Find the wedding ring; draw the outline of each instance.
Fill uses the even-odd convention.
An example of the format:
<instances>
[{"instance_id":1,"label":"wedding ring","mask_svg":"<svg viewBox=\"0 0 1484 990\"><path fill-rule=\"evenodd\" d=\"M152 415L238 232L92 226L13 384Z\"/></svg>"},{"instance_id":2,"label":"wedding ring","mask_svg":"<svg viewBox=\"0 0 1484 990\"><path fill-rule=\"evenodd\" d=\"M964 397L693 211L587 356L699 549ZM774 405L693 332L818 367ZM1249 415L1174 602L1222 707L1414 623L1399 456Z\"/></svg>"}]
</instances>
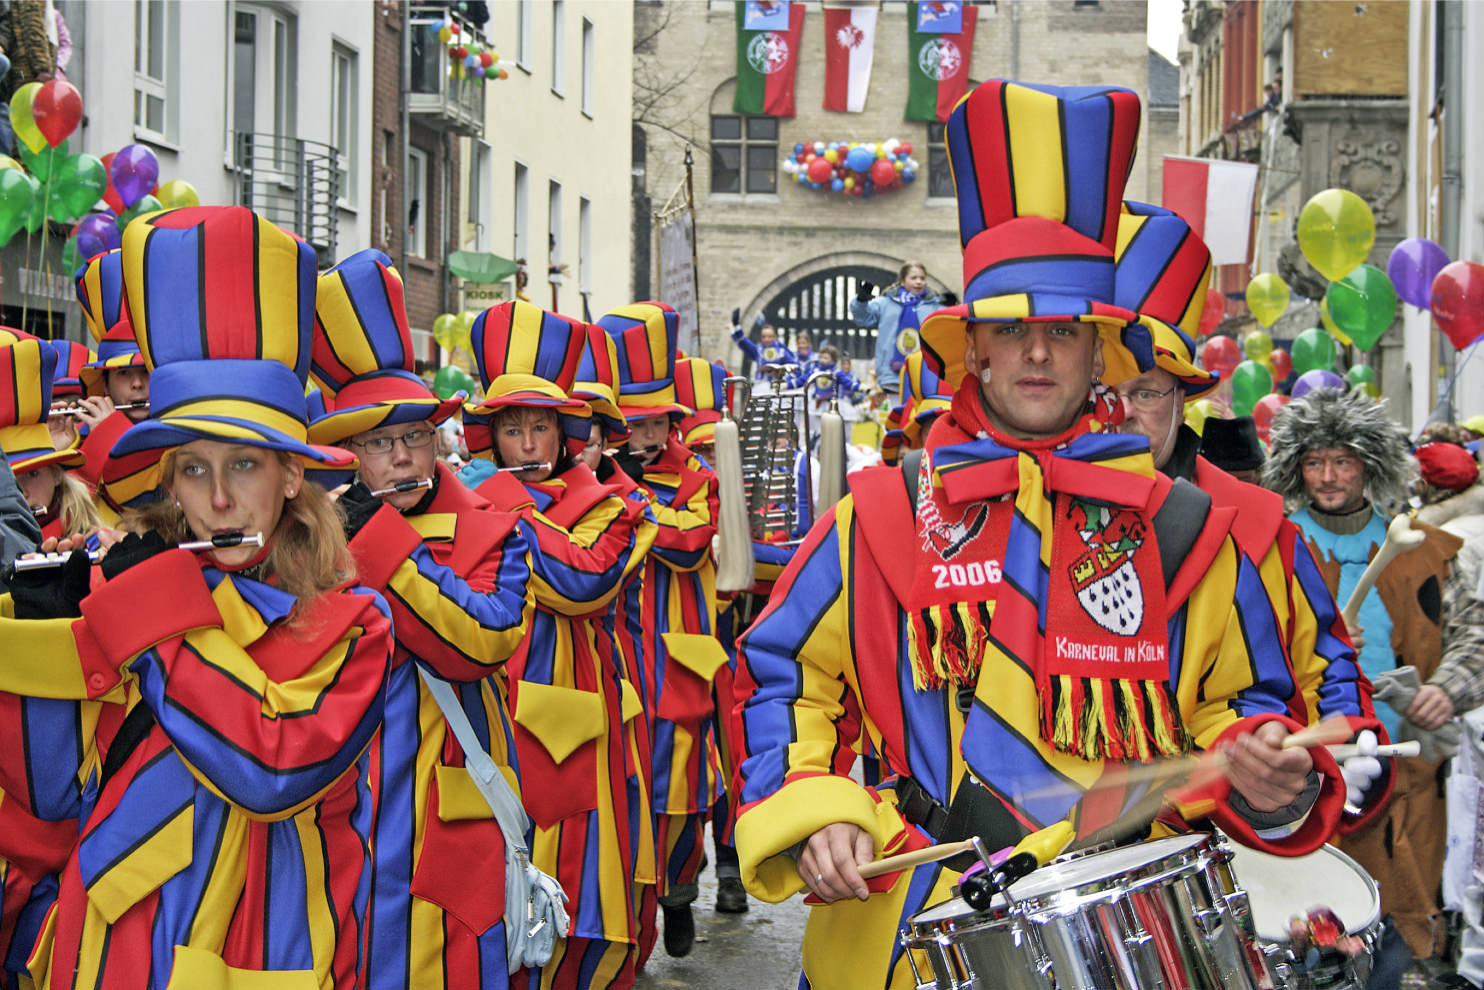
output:
<instances>
[{"instance_id":1,"label":"wedding ring","mask_svg":"<svg viewBox=\"0 0 1484 990\"><path fill-rule=\"evenodd\" d=\"M815 878L816 884L822 883L823 878L821 873L817 873Z\"/></svg>"}]
</instances>

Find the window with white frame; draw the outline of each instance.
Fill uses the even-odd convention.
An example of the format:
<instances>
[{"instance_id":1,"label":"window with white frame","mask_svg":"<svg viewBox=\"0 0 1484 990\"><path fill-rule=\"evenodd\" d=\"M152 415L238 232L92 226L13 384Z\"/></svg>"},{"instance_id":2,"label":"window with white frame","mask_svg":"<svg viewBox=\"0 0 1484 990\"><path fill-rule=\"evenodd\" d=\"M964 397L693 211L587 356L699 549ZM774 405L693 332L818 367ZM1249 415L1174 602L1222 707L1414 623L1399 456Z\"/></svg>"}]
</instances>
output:
<instances>
[{"instance_id":1,"label":"window with white frame","mask_svg":"<svg viewBox=\"0 0 1484 990\"><path fill-rule=\"evenodd\" d=\"M516 0L516 8L517 22L515 35L516 43L516 62L519 67L528 71L532 54L532 9L531 0Z\"/></svg>"},{"instance_id":2,"label":"window with white frame","mask_svg":"<svg viewBox=\"0 0 1484 990\"><path fill-rule=\"evenodd\" d=\"M229 83L230 131L240 134L272 135L275 161L280 168L290 168L294 152L293 139L297 137L297 23L293 15L275 7L238 3L233 6L233 48Z\"/></svg>"},{"instance_id":3,"label":"window with white frame","mask_svg":"<svg viewBox=\"0 0 1484 990\"><path fill-rule=\"evenodd\" d=\"M405 247L408 254L419 257L427 257L427 240L426 233L431 202L428 193L429 172L427 152L417 148L408 148L408 171L406 179L406 208Z\"/></svg>"},{"instance_id":4,"label":"window with white frame","mask_svg":"<svg viewBox=\"0 0 1484 990\"><path fill-rule=\"evenodd\" d=\"M581 111L590 118L594 113L595 86L595 32L593 23L586 18L582 19Z\"/></svg>"},{"instance_id":5,"label":"window with white frame","mask_svg":"<svg viewBox=\"0 0 1484 990\"><path fill-rule=\"evenodd\" d=\"M475 228L475 250L486 251L490 250L488 218L492 178L492 147L487 141L476 138L471 140L471 153L468 200L468 220Z\"/></svg>"},{"instance_id":6,"label":"window with white frame","mask_svg":"<svg viewBox=\"0 0 1484 990\"><path fill-rule=\"evenodd\" d=\"M353 49L337 41L332 44L331 77L331 140L336 152L336 167L338 202L342 207L353 208L358 200L358 115L359 101L358 78L358 55Z\"/></svg>"},{"instance_id":7,"label":"window with white frame","mask_svg":"<svg viewBox=\"0 0 1484 990\"><path fill-rule=\"evenodd\" d=\"M559 96L565 96L565 0L552 0L552 40L551 63L551 91Z\"/></svg>"},{"instance_id":8,"label":"window with white frame","mask_svg":"<svg viewBox=\"0 0 1484 990\"><path fill-rule=\"evenodd\" d=\"M592 260L593 247L592 236L591 201L585 197L579 197L578 252L578 291L585 294L591 292Z\"/></svg>"},{"instance_id":9,"label":"window with white frame","mask_svg":"<svg viewBox=\"0 0 1484 990\"><path fill-rule=\"evenodd\" d=\"M173 142L178 135L179 15L179 0L135 0L136 40L134 86L134 127L139 136Z\"/></svg>"},{"instance_id":10,"label":"window with white frame","mask_svg":"<svg viewBox=\"0 0 1484 990\"><path fill-rule=\"evenodd\" d=\"M523 164L517 161L514 165L514 192L512 208L513 216L513 240L512 247L514 258L529 264L531 260L529 250L529 169Z\"/></svg>"}]
</instances>

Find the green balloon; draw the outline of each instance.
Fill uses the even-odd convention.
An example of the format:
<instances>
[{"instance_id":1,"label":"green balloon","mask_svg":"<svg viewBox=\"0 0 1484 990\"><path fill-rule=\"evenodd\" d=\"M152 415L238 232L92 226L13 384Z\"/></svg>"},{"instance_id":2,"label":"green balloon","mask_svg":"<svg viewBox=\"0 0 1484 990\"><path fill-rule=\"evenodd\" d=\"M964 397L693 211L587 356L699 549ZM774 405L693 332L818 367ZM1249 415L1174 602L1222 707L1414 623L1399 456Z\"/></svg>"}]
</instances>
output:
<instances>
[{"instance_id":1,"label":"green balloon","mask_svg":"<svg viewBox=\"0 0 1484 990\"><path fill-rule=\"evenodd\" d=\"M164 208L159 199L150 194L146 194L132 206L119 216L117 223L118 229L122 232L132 220L143 214L157 211Z\"/></svg>"},{"instance_id":2,"label":"green balloon","mask_svg":"<svg viewBox=\"0 0 1484 990\"><path fill-rule=\"evenodd\" d=\"M1273 390L1273 380L1271 372L1264 364L1251 360L1246 360L1237 365L1232 374L1232 408L1234 413L1239 416L1251 415L1256 402Z\"/></svg>"},{"instance_id":3,"label":"green balloon","mask_svg":"<svg viewBox=\"0 0 1484 990\"><path fill-rule=\"evenodd\" d=\"M1367 351L1373 347L1395 318L1397 299L1394 287L1385 272L1371 265L1361 265L1338 281L1332 282L1326 294L1325 301L1331 317L1337 326L1348 335L1361 350Z\"/></svg>"},{"instance_id":4,"label":"green balloon","mask_svg":"<svg viewBox=\"0 0 1484 990\"><path fill-rule=\"evenodd\" d=\"M439 369L434 376L434 390L440 399L449 399L461 391L468 393L473 391L474 385L473 379L463 370L455 366L446 366Z\"/></svg>"},{"instance_id":5,"label":"green balloon","mask_svg":"<svg viewBox=\"0 0 1484 990\"><path fill-rule=\"evenodd\" d=\"M75 236L70 236L64 244L62 254L62 272L67 273L74 273L84 264L80 256Z\"/></svg>"},{"instance_id":6,"label":"green balloon","mask_svg":"<svg viewBox=\"0 0 1484 990\"><path fill-rule=\"evenodd\" d=\"M1374 369L1365 365L1355 365L1346 370L1344 377L1348 384L1353 388L1368 384L1374 386L1376 382L1376 374Z\"/></svg>"},{"instance_id":7,"label":"green balloon","mask_svg":"<svg viewBox=\"0 0 1484 990\"><path fill-rule=\"evenodd\" d=\"M55 148L45 147L40 153L32 153L23 142L19 142L18 157L27 169L38 179L44 183L53 172L68 156L69 142L65 140Z\"/></svg>"},{"instance_id":8,"label":"green balloon","mask_svg":"<svg viewBox=\"0 0 1484 990\"><path fill-rule=\"evenodd\" d=\"M1294 372L1299 376L1310 370L1332 370L1337 354L1337 343L1334 337L1325 330L1318 328L1312 328L1302 332L1293 342L1290 351Z\"/></svg>"},{"instance_id":9,"label":"green balloon","mask_svg":"<svg viewBox=\"0 0 1484 990\"><path fill-rule=\"evenodd\" d=\"M24 226L31 209L33 179L15 169L0 170L0 245L4 245Z\"/></svg>"},{"instance_id":10,"label":"green balloon","mask_svg":"<svg viewBox=\"0 0 1484 990\"><path fill-rule=\"evenodd\" d=\"M32 191L31 208L24 224L25 228L33 234L40 231L45 221L46 206L44 189L41 183L31 176L26 176Z\"/></svg>"},{"instance_id":11,"label":"green balloon","mask_svg":"<svg viewBox=\"0 0 1484 990\"><path fill-rule=\"evenodd\" d=\"M51 180L48 213L53 219L66 223L75 221L86 215L97 204L107 187L108 174L98 157L86 154L71 156L57 164Z\"/></svg>"}]
</instances>

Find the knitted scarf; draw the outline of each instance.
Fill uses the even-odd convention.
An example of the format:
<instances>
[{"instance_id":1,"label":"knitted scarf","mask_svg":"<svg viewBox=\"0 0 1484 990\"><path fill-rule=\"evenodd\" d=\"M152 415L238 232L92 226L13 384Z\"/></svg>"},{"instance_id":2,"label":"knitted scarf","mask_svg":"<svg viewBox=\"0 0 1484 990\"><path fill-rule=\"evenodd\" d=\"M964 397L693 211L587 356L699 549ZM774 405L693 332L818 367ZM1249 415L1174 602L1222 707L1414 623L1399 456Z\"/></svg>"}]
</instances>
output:
<instances>
[{"instance_id":1,"label":"knitted scarf","mask_svg":"<svg viewBox=\"0 0 1484 990\"><path fill-rule=\"evenodd\" d=\"M918 349L915 342L920 340L920 321L917 308L925 296L925 292L912 293L900 285L891 297L900 304L899 315L893 338L895 350L891 366L895 370L901 371L907 355ZM913 335L906 342L912 345L903 350L903 332L911 330Z\"/></svg>"},{"instance_id":2,"label":"knitted scarf","mask_svg":"<svg viewBox=\"0 0 1484 990\"><path fill-rule=\"evenodd\" d=\"M924 690L950 684L973 688L986 658L1002 657L1033 671L1041 704L1041 737L1056 750L1090 759L1142 759L1185 752L1189 747L1170 683L1163 577L1148 504L1155 487L1154 468L1142 438L1103 431L1117 411L1102 398L1065 433L1045 440L1020 441L998 432L985 418L976 381L969 377L956 393L949 415L930 434L918 481L917 550L909 611L908 646L915 684Z\"/></svg>"}]
</instances>

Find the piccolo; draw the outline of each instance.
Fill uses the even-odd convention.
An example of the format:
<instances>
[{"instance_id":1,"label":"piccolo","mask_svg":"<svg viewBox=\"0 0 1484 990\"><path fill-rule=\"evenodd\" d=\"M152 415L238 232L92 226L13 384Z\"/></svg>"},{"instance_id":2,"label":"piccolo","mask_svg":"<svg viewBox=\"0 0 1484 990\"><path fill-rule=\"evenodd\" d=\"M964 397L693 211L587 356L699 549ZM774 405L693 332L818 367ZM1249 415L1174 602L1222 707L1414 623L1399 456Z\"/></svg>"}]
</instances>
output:
<instances>
[{"instance_id":1,"label":"piccolo","mask_svg":"<svg viewBox=\"0 0 1484 990\"><path fill-rule=\"evenodd\" d=\"M80 406L67 406L49 410L48 417L75 417L87 411L86 407ZM113 407L114 411L124 411L149 408L149 402L117 404Z\"/></svg>"},{"instance_id":2,"label":"piccolo","mask_svg":"<svg viewBox=\"0 0 1484 990\"><path fill-rule=\"evenodd\" d=\"M431 478L414 481L403 481L388 487L370 491L371 495L378 498L420 490L433 488L433 482Z\"/></svg>"},{"instance_id":3,"label":"piccolo","mask_svg":"<svg viewBox=\"0 0 1484 990\"><path fill-rule=\"evenodd\" d=\"M207 540L185 542L178 544L178 548L194 552L243 546L263 546L262 534L223 533ZM58 567L70 559L71 553L53 553L14 560L13 567L16 572ZM103 552L89 550L87 554L89 561L95 565L105 557Z\"/></svg>"},{"instance_id":4,"label":"piccolo","mask_svg":"<svg viewBox=\"0 0 1484 990\"><path fill-rule=\"evenodd\" d=\"M549 462L531 462L502 467L496 469L496 473L512 473L529 471L550 470L553 465Z\"/></svg>"},{"instance_id":5,"label":"piccolo","mask_svg":"<svg viewBox=\"0 0 1484 990\"><path fill-rule=\"evenodd\" d=\"M49 514L49 510L47 506L29 506L34 516L39 517Z\"/></svg>"}]
</instances>

